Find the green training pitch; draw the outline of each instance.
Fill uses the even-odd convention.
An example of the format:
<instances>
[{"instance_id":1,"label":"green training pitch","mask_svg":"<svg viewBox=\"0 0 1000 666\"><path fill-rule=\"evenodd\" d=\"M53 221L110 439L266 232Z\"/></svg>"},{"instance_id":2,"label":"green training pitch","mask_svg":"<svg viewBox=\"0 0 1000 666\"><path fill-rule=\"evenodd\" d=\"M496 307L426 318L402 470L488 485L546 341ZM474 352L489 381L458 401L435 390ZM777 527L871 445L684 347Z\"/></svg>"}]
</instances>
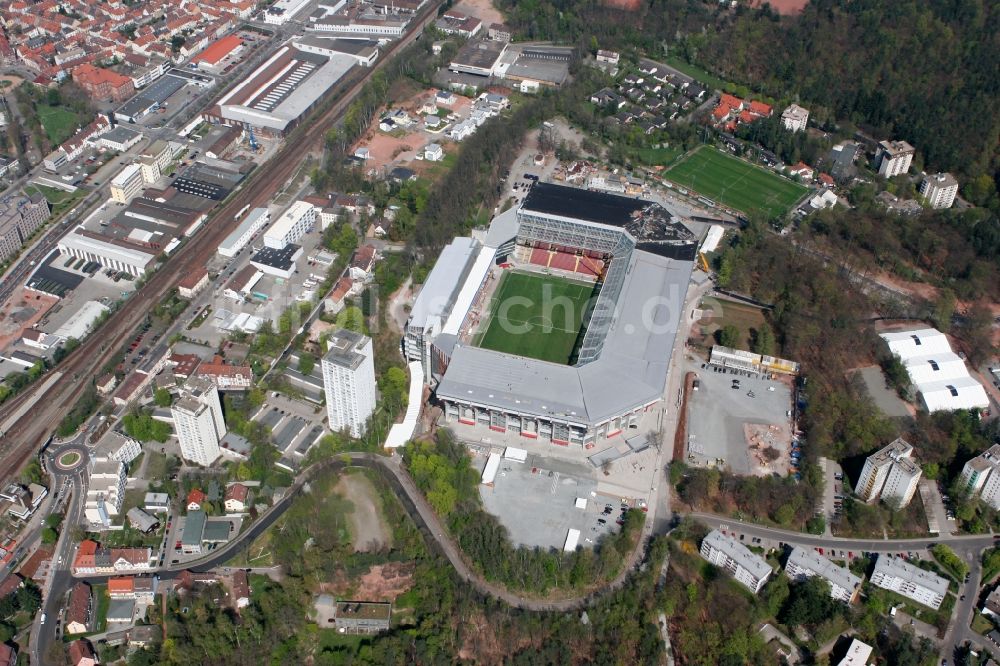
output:
<instances>
[{"instance_id":1,"label":"green training pitch","mask_svg":"<svg viewBox=\"0 0 1000 666\"><path fill-rule=\"evenodd\" d=\"M677 163L664 174L666 178L683 187L689 188L703 196L748 214L761 212L772 218L781 216L806 194L807 188L759 167L724 153L712 147L702 146Z\"/></svg>"},{"instance_id":2,"label":"green training pitch","mask_svg":"<svg viewBox=\"0 0 1000 666\"><path fill-rule=\"evenodd\" d=\"M589 300L594 291L594 285L551 276L528 273L505 272L491 302L489 321L479 343L480 347L506 353L562 364L566 364L570 361L584 318Z\"/></svg>"}]
</instances>

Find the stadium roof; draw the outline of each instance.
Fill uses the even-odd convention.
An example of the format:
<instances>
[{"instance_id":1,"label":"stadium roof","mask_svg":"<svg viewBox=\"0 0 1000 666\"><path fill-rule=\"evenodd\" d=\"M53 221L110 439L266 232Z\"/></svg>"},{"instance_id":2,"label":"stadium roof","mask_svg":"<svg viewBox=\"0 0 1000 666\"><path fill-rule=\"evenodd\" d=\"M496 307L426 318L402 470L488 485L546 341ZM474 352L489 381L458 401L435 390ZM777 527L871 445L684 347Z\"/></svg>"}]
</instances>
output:
<instances>
[{"instance_id":1,"label":"stadium roof","mask_svg":"<svg viewBox=\"0 0 1000 666\"><path fill-rule=\"evenodd\" d=\"M471 238L465 237L457 237L443 249L435 265L418 294L411 311L407 327L426 328L429 319L436 317L444 321L451 310L470 264L478 253L479 243Z\"/></svg>"},{"instance_id":2,"label":"stadium roof","mask_svg":"<svg viewBox=\"0 0 1000 666\"><path fill-rule=\"evenodd\" d=\"M631 254L628 276L618 303L618 313L607 335L603 350L598 359L581 367L574 367L463 345L456 346L447 370L437 389L438 398L498 407L512 412L582 424L596 424L662 398L673 345L693 264L640 251Z\"/></svg>"},{"instance_id":3,"label":"stadium roof","mask_svg":"<svg viewBox=\"0 0 1000 666\"><path fill-rule=\"evenodd\" d=\"M536 182L530 189L519 210L520 215L533 213L575 222L583 221L623 229L635 240L638 249L676 259L693 260L697 245L697 238L691 231L657 203L646 200L542 182Z\"/></svg>"}]
</instances>

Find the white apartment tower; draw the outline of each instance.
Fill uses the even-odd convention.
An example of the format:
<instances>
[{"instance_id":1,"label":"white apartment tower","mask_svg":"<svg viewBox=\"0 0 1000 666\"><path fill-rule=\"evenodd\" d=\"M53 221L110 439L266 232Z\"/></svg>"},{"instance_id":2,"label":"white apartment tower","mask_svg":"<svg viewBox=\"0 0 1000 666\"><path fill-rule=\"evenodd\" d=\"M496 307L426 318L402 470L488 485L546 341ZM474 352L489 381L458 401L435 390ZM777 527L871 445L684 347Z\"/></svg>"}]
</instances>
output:
<instances>
[{"instance_id":1,"label":"white apartment tower","mask_svg":"<svg viewBox=\"0 0 1000 666\"><path fill-rule=\"evenodd\" d=\"M328 351L321 361L330 430L336 431L347 429L353 437L359 437L364 433L367 420L375 410L376 390L372 339L364 335L344 329L338 329L328 341Z\"/></svg>"},{"instance_id":2,"label":"white apartment tower","mask_svg":"<svg viewBox=\"0 0 1000 666\"><path fill-rule=\"evenodd\" d=\"M957 194L958 188L958 181L949 173L940 173L924 176L919 189L921 195L930 206L935 209L946 209L951 207Z\"/></svg>"},{"instance_id":3,"label":"white apartment tower","mask_svg":"<svg viewBox=\"0 0 1000 666\"><path fill-rule=\"evenodd\" d=\"M964 467L960 478L963 485L971 498L977 495L994 509L1000 510L1000 445L994 445L978 456L967 461Z\"/></svg>"},{"instance_id":4,"label":"white apartment tower","mask_svg":"<svg viewBox=\"0 0 1000 666\"><path fill-rule=\"evenodd\" d=\"M226 433L226 427L217 388L213 382L205 378L197 377L188 380L182 391L181 398L171 407L176 433L180 444L182 456L188 461L208 467L220 456L219 442Z\"/></svg>"},{"instance_id":5,"label":"white apartment tower","mask_svg":"<svg viewBox=\"0 0 1000 666\"><path fill-rule=\"evenodd\" d=\"M784 128L792 132L804 131L807 126L809 114L808 110L795 104L792 104L782 112L781 120Z\"/></svg>"},{"instance_id":6,"label":"white apartment tower","mask_svg":"<svg viewBox=\"0 0 1000 666\"><path fill-rule=\"evenodd\" d=\"M915 148L905 141L880 141L876 157L879 175L889 178L906 173L909 169L915 153Z\"/></svg>"},{"instance_id":7,"label":"white apartment tower","mask_svg":"<svg viewBox=\"0 0 1000 666\"><path fill-rule=\"evenodd\" d=\"M713 564L730 572L736 580L756 593L763 587L772 572L771 566L762 558L752 552L736 540L723 534L717 530L713 530L703 539L700 550L702 557Z\"/></svg>"},{"instance_id":8,"label":"white apartment tower","mask_svg":"<svg viewBox=\"0 0 1000 666\"><path fill-rule=\"evenodd\" d=\"M855 489L856 494L867 502L874 502L880 499L897 502L900 508L907 506L915 493L922 471L912 458L913 447L900 438L868 457L862 471Z\"/></svg>"}]
</instances>

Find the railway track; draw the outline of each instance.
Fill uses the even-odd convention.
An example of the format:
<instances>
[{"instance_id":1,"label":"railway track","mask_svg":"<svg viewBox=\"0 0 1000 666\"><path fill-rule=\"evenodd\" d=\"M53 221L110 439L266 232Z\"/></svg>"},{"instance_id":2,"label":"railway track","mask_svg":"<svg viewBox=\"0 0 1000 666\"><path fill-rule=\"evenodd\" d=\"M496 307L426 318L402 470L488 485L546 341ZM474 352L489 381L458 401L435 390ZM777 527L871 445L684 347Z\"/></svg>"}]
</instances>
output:
<instances>
[{"instance_id":1,"label":"railway track","mask_svg":"<svg viewBox=\"0 0 1000 666\"><path fill-rule=\"evenodd\" d=\"M48 441L62 419L82 393L82 386L114 358L131 338L142 319L192 270L205 266L221 242L238 224L234 215L246 206L255 207L266 205L274 192L291 178L309 152L321 143L326 129L340 118L368 80L419 37L427 23L434 19L443 0L435 0L412 20L410 32L390 47L371 68L356 68L347 79L327 93L319 108L302 121L279 152L250 176L248 180L227 202L214 212L201 229L157 270L95 333L91 335L56 368L63 373L61 380L53 383L40 381L0 407L0 424L7 427L0 435L0 456L8 477L13 477L35 452ZM33 408L12 423L6 423L28 402Z\"/></svg>"}]
</instances>

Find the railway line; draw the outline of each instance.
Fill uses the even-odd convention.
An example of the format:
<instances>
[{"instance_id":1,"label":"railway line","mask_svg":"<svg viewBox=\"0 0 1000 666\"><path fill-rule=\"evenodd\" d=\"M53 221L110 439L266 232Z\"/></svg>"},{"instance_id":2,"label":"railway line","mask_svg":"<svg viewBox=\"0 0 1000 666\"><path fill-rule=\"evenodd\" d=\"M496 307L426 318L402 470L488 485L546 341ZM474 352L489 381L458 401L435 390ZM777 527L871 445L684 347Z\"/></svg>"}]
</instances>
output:
<instances>
[{"instance_id":1,"label":"railway line","mask_svg":"<svg viewBox=\"0 0 1000 666\"><path fill-rule=\"evenodd\" d=\"M202 228L158 269L95 333L91 335L56 368L62 375L57 382L40 381L4 405L0 412L0 456L8 477L13 477L34 453L48 441L62 419L81 395L83 383L94 376L120 352L142 320L190 271L205 265L222 241L239 224L234 215L243 208L266 205L275 191L293 177L301 162L322 140L325 130L340 118L368 80L416 40L427 24L435 18L442 0L438 0L428 5L411 23L411 29L398 42L394 43L372 67L352 71L345 80L328 92L318 106L291 134L280 151L250 176L248 180L231 198L215 211Z\"/></svg>"}]
</instances>

